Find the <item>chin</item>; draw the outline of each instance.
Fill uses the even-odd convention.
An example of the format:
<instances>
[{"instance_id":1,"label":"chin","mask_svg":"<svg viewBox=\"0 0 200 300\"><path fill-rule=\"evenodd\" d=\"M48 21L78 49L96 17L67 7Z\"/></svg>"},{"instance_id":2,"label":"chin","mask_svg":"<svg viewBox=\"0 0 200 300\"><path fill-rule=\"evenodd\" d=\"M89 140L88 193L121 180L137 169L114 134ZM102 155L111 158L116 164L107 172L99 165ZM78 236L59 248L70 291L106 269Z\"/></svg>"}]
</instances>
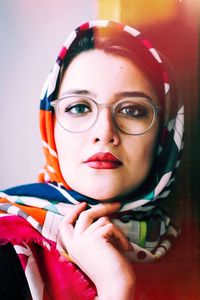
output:
<instances>
[{"instance_id":1,"label":"chin","mask_svg":"<svg viewBox=\"0 0 200 300\"><path fill-rule=\"evenodd\" d=\"M77 184L77 181L69 183L69 186L74 190L86 196L94 199L100 201L109 201L114 200L119 201L119 198L124 197L128 194L136 189L140 186L142 180L137 179L139 178L133 178L135 179L131 182L127 183L127 185L124 185L124 180L121 179L123 178L113 178L103 175L105 176L101 177L94 178L94 175L92 178L88 178L88 180L83 180L85 179L79 180L84 184ZM123 186L122 184L123 181Z\"/></svg>"},{"instance_id":2,"label":"chin","mask_svg":"<svg viewBox=\"0 0 200 300\"><path fill-rule=\"evenodd\" d=\"M105 190L105 188L103 188L101 189L95 190L95 189L91 191L91 189L89 192L84 190L80 191L79 192L89 197L99 201L109 201L117 198L121 195L120 194L117 190L113 191L109 189L110 190Z\"/></svg>"},{"instance_id":3,"label":"chin","mask_svg":"<svg viewBox=\"0 0 200 300\"><path fill-rule=\"evenodd\" d=\"M91 191L88 193L82 193L85 194L87 196L96 200L105 202L107 201L116 200L124 195L125 195L130 191L126 191L116 190L116 188L112 190L109 188L107 191L104 186L104 188L96 190Z\"/></svg>"},{"instance_id":4,"label":"chin","mask_svg":"<svg viewBox=\"0 0 200 300\"><path fill-rule=\"evenodd\" d=\"M140 182L136 185L132 185L129 187L122 186L124 187L120 189L121 188L116 189L117 184L111 190L110 185L106 190L106 187L105 186L100 188L99 186L98 190L90 190L88 193L84 192L82 193L89 197L99 201L103 201L103 202L115 200L116 201L120 201L125 197L132 192L133 192L138 189L141 185L141 182ZM119 188L119 185L118 186Z\"/></svg>"}]
</instances>

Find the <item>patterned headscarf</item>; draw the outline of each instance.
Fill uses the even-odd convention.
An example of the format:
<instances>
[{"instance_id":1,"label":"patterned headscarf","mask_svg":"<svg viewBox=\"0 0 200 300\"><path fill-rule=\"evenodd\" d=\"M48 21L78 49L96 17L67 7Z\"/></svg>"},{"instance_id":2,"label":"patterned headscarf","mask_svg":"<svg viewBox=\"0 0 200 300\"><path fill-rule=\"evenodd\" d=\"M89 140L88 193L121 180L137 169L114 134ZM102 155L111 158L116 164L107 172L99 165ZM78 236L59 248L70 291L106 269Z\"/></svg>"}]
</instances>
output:
<instances>
[{"instance_id":1,"label":"patterned headscarf","mask_svg":"<svg viewBox=\"0 0 200 300\"><path fill-rule=\"evenodd\" d=\"M57 225L68 209L63 205L76 204L86 200L88 207L98 204L100 202L80 194L72 190L65 181L60 170L58 157L54 137L54 113L51 103L55 98L60 80L63 63L68 54L68 50L77 37L92 28L111 28L119 32L126 32L139 44L147 50L153 62L157 64L162 73L163 87L163 93L165 96L165 111L168 115L163 123L159 137L156 154L151 172L146 182L136 194L130 194L127 198L122 201L122 206L113 221L124 233L132 243L134 250L130 254L130 260L149 262L157 259L164 255L167 250L171 247L172 240L177 236L179 231L173 223L168 212L161 205L161 200L165 198L169 195L179 161L183 140L183 106L179 107L174 115L170 117L169 108L174 105L170 103L170 85L167 72L159 54L152 46L150 42L137 30L129 26L125 26L116 22L104 21L92 21L84 24L74 30L65 42L49 75L46 81L42 92L40 110L40 126L42 138L42 143L46 160L46 166L40 171L39 181L44 184L39 184L24 186L21 190L11 189L3 192L2 197L8 201L1 206L1 210L9 212L10 203L18 204L18 209L15 213L25 218L44 236L51 240L56 241ZM54 223L54 232L50 234L47 228ZM37 210L37 215L32 210L27 208L34 206ZM38 215L42 216L40 219Z\"/></svg>"}]
</instances>

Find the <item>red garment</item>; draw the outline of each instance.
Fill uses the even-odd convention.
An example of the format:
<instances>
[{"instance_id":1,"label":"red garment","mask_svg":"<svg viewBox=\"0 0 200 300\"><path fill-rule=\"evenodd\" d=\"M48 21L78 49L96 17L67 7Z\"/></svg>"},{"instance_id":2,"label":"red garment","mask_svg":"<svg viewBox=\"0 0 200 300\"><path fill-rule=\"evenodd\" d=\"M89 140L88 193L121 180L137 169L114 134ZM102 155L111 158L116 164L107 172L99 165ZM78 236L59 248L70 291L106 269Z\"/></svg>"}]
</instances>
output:
<instances>
[{"instance_id":1,"label":"red garment","mask_svg":"<svg viewBox=\"0 0 200 300\"><path fill-rule=\"evenodd\" d=\"M199 268L200 264L198 229L196 224L186 221L182 233L176 242L174 246L163 259L153 264L134 264L134 268L136 272L136 289L135 300L196 300L200 299L200 272ZM95 298L96 290L93 284L88 278L77 266L63 258L56 249L54 243L48 241L51 245L51 251L42 243L46 240L22 218L13 216L12 218L6 217L0 219L1 225L1 236L5 243L10 240L13 245L23 245L23 241L28 244L35 258L45 285L45 294L43 299L64 300L91 300ZM26 263L26 258L21 254L20 258L23 268ZM23 226L23 232L21 229Z\"/></svg>"},{"instance_id":2,"label":"red garment","mask_svg":"<svg viewBox=\"0 0 200 300\"><path fill-rule=\"evenodd\" d=\"M12 217L0 217L1 239L0 244L10 242L14 245L12 246L24 247L24 243L29 247L35 258L42 279L45 286L43 298L45 300L75 300L79 299L84 300L91 300L95 298L96 290L93 284L83 272L75 265L64 258L56 249L54 243L46 239L25 220L19 217L14 216ZM28 256L22 255L20 254L19 256L23 269L27 271ZM50 244L50 250L43 242Z\"/></svg>"}]
</instances>

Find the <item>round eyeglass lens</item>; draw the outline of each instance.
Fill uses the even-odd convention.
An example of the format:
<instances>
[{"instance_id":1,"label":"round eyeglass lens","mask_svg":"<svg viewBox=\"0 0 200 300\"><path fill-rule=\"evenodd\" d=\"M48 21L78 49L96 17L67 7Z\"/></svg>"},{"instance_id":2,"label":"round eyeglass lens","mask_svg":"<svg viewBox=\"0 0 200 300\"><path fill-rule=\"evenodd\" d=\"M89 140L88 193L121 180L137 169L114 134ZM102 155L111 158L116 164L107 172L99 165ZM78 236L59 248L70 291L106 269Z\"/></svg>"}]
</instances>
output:
<instances>
[{"instance_id":1,"label":"round eyeglass lens","mask_svg":"<svg viewBox=\"0 0 200 300\"><path fill-rule=\"evenodd\" d=\"M114 116L116 124L122 131L128 134L139 135L144 133L148 130L149 130L153 123L155 118L155 109L152 103L148 100L144 98L138 97L139 98L134 98L121 101L116 105L114 113Z\"/></svg>"},{"instance_id":2,"label":"round eyeglass lens","mask_svg":"<svg viewBox=\"0 0 200 300\"><path fill-rule=\"evenodd\" d=\"M71 97L67 97L60 100L57 106L57 117L60 124L63 128L69 131L74 132L81 132L86 130L90 128L94 123L96 119L97 115L97 107L95 103L89 99L73 96L69 96Z\"/></svg>"}]
</instances>

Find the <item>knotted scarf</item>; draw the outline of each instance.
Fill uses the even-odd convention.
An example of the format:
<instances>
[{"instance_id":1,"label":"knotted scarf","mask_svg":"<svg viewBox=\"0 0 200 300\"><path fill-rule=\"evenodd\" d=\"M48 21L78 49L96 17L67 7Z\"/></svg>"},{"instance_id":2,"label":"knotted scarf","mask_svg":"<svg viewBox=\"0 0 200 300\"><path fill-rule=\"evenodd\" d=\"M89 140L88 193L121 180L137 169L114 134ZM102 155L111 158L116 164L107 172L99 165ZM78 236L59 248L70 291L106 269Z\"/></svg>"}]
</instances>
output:
<instances>
[{"instance_id":1,"label":"knotted scarf","mask_svg":"<svg viewBox=\"0 0 200 300\"><path fill-rule=\"evenodd\" d=\"M100 202L80 194L70 188L63 178L60 169L54 138L54 112L51 105L51 101L55 100L55 92L60 80L60 74L63 62L67 55L69 47L77 37L92 28L111 28L117 31L124 31L131 35L137 42L148 50L153 61L157 63L162 71L163 85L163 89L165 96L165 106L168 107L172 106L169 95L170 91L170 85L167 72L160 56L157 51L145 37L137 30L131 27L109 21L101 21L96 21L88 22L75 29L66 40L46 81L41 95L40 116L40 127L44 152L46 160L45 166L41 171L39 177L39 183L35 183L16 187L1 192L0 206L1 214L1 219L11 217L15 218L17 226L16 215L24 219L38 232L42 242L50 251L55 247L58 234L58 224L67 213L70 206L84 201L88 203L88 208L98 204ZM121 208L112 221L123 231L133 245L133 251L127 254L132 261L143 262L152 262L162 257L171 246L173 240L177 237L179 230L174 223L170 216L170 212L162 207L162 199L168 197L173 183L175 179L176 170L179 165L181 152L183 143L183 129L184 113L183 106L179 106L175 114L171 115L168 109L165 110L168 115L163 123L152 170L149 176L147 188L143 190L140 189L140 193L132 194L122 201ZM22 241L23 233L21 238L17 236L12 241L19 256L22 255L30 255L31 243L30 244L31 237ZM24 264L24 268L30 286L32 280L28 270L28 263ZM12 236L5 227L3 227L6 237ZM22 233L25 222L20 221ZM32 287L32 293L36 290ZM31 272L37 272L31 269Z\"/></svg>"}]
</instances>

